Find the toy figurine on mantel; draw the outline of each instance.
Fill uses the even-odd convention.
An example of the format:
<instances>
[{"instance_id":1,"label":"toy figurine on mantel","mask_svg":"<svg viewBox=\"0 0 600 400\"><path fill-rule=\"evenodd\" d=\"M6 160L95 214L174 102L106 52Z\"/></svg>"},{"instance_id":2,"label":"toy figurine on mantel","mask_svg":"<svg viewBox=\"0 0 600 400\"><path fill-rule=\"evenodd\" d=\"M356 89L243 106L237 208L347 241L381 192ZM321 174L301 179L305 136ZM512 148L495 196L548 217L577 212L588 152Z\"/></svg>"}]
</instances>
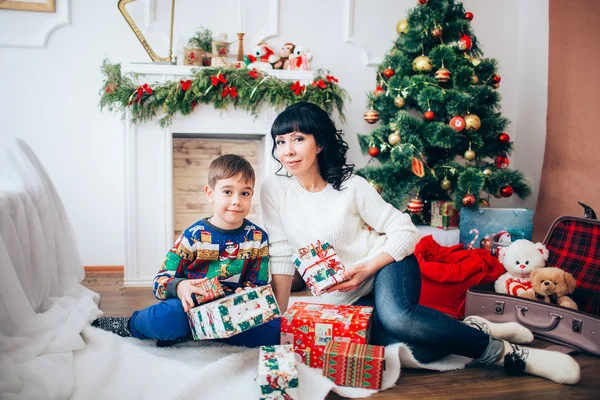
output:
<instances>
[{"instance_id":1,"label":"toy figurine on mantel","mask_svg":"<svg viewBox=\"0 0 600 400\"><path fill-rule=\"evenodd\" d=\"M269 70L273 69L273 65L279 60L279 56L275 55L274 51L266 42L261 42L252 49L251 53L244 57L244 61L248 69Z\"/></svg>"}]
</instances>

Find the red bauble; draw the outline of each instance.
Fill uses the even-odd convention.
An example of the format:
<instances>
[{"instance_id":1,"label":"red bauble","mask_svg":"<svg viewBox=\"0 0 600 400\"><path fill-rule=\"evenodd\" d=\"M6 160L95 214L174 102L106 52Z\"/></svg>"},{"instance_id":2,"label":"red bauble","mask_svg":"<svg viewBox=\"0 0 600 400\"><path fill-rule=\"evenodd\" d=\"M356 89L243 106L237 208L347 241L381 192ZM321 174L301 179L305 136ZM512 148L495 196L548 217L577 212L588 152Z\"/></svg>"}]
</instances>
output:
<instances>
[{"instance_id":1,"label":"red bauble","mask_svg":"<svg viewBox=\"0 0 600 400\"><path fill-rule=\"evenodd\" d=\"M492 78L493 82L497 84L499 84L501 81L501 76L497 74L495 74Z\"/></svg>"},{"instance_id":2,"label":"red bauble","mask_svg":"<svg viewBox=\"0 0 600 400\"><path fill-rule=\"evenodd\" d=\"M508 144L510 141L510 139L509 135L505 133L501 133L498 137L499 141L504 144Z\"/></svg>"},{"instance_id":3,"label":"red bauble","mask_svg":"<svg viewBox=\"0 0 600 400\"><path fill-rule=\"evenodd\" d=\"M496 167L500 169L506 169L509 165L509 161L508 157L505 156L507 155L498 155L496 158L495 163Z\"/></svg>"},{"instance_id":4,"label":"red bauble","mask_svg":"<svg viewBox=\"0 0 600 400\"><path fill-rule=\"evenodd\" d=\"M458 48L463 51L469 51L472 47L472 41L471 37L467 35L463 35L459 40L458 44Z\"/></svg>"},{"instance_id":5,"label":"red bauble","mask_svg":"<svg viewBox=\"0 0 600 400\"><path fill-rule=\"evenodd\" d=\"M431 33L434 38L440 38L442 36L443 32L441 27L435 27L432 31Z\"/></svg>"},{"instance_id":6,"label":"red bauble","mask_svg":"<svg viewBox=\"0 0 600 400\"><path fill-rule=\"evenodd\" d=\"M378 147L374 146L368 149L368 154L372 157L377 157L379 155L380 151Z\"/></svg>"},{"instance_id":7,"label":"red bauble","mask_svg":"<svg viewBox=\"0 0 600 400\"><path fill-rule=\"evenodd\" d=\"M418 197L413 197L410 201L407 206L408 210L413 214L418 214L423 210L424 206L423 201Z\"/></svg>"},{"instance_id":8,"label":"red bauble","mask_svg":"<svg viewBox=\"0 0 600 400\"><path fill-rule=\"evenodd\" d=\"M384 93L385 93L385 89L382 87L378 85L378 87L377 85L374 91L374 93L376 96L381 94Z\"/></svg>"},{"instance_id":9,"label":"red bauble","mask_svg":"<svg viewBox=\"0 0 600 400\"><path fill-rule=\"evenodd\" d=\"M462 202L465 207L471 207L476 204L476 199L474 195L472 194L468 194L463 197Z\"/></svg>"},{"instance_id":10,"label":"red bauble","mask_svg":"<svg viewBox=\"0 0 600 400\"><path fill-rule=\"evenodd\" d=\"M509 185L507 185L500 189L500 195L505 198L511 197L514 192L513 188Z\"/></svg>"},{"instance_id":11,"label":"red bauble","mask_svg":"<svg viewBox=\"0 0 600 400\"><path fill-rule=\"evenodd\" d=\"M464 129L466 125L465 121L462 117L458 116L456 116L451 119L449 124L456 132L460 132Z\"/></svg>"},{"instance_id":12,"label":"red bauble","mask_svg":"<svg viewBox=\"0 0 600 400\"><path fill-rule=\"evenodd\" d=\"M424 113L424 118L429 121L433 120L435 117L435 115L433 111L429 110Z\"/></svg>"},{"instance_id":13,"label":"red bauble","mask_svg":"<svg viewBox=\"0 0 600 400\"><path fill-rule=\"evenodd\" d=\"M422 5L427 5L428 1L429 0L418 0L418 2Z\"/></svg>"},{"instance_id":14,"label":"red bauble","mask_svg":"<svg viewBox=\"0 0 600 400\"><path fill-rule=\"evenodd\" d=\"M391 68L387 68L383 73L386 78L388 79L395 75L395 71Z\"/></svg>"},{"instance_id":15,"label":"red bauble","mask_svg":"<svg viewBox=\"0 0 600 400\"><path fill-rule=\"evenodd\" d=\"M466 12L465 15L465 19L468 19L466 20L472 21L474 16L475 15L471 12Z\"/></svg>"}]
</instances>

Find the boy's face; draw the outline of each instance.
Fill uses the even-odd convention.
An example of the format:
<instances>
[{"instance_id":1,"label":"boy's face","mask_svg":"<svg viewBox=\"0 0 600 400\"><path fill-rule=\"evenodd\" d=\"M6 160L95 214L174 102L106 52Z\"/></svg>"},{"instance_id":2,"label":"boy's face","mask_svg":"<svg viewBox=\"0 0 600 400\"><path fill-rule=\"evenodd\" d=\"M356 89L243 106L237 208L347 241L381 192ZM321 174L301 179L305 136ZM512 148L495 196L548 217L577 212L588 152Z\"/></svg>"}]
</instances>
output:
<instances>
[{"instance_id":1,"label":"boy's face","mask_svg":"<svg viewBox=\"0 0 600 400\"><path fill-rule=\"evenodd\" d=\"M244 219L248 214L250 210L253 193L253 183L243 180L241 172L230 178L218 180L213 189L209 185L205 186L205 192L209 200L213 205L213 216L210 221L214 225L220 228L229 230L239 228L242 224Z\"/></svg>"}]
</instances>

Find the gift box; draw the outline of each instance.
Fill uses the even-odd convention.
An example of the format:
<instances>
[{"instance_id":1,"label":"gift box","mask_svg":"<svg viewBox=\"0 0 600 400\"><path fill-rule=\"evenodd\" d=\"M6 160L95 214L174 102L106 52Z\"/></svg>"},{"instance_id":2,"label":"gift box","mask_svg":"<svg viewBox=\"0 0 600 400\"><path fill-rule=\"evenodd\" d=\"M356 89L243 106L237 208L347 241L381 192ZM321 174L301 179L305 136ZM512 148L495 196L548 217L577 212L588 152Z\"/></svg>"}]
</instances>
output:
<instances>
[{"instance_id":1,"label":"gift box","mask_svg":"<svg viewBox=\"0 0 600 400\"><path fill-rule=\"evenodd\" d=\"M193 308L187 313L194 340L227 338L248 330L254 327L280 316L280 312L270 285L247 289L240 292Z\"/></svg>"},{"instance_id":2,"label":"gift box","mask_svg":"<svg viewBox=\"0 0 600 400\"><path fill-rule=\"evenodd\" d=\"M368 343L372 319L373 307L363 306L337 306L325 304L316 304L300 302L295 302L281 318L281 344L292 344L295 352L300 355L303 363L315 368L322 368L324 349L328 342L335 341L364 344Z\"/></svg>"},{"instance_id":3,"label":"gift box","mask_svg":"<svg viewBox=\"0 0 600 400\"><path fill-rule=\"evenodd\" d=\"M280 399L291 400L298 398L298 372L296 366L296 361L293 350L293 346L289 345L279 345L275 346L262 346L260 349L258 372L258 381L260 388L260 395L259 399L264 400Z\"/></svg>"},{"instance_id":4,"label":"gift box","mask_svg":"<svg viewBox=\"0 0 600 400\"><path fill-rule=\"evenodd\" d=\"M341 386L347 386L370 389L381 389L383 371L385 370L384 347L380 346L342 342L330 341L325 348L324 352L323 371L323 375Z\"/></svg>"},{"instance_id":5,"label":"gift box","mask_svg":"<svg viewBox=\"0 0 600 400\"><path fill-rule=\"evenodd\" d=\"M480 208L476 210L462 208L460 215L460 242L464 244L467 248L484 248L490 250L492 254L496 254L499 247L504 247L509 245L514 241L520 239L532 240L532 227L533 211L522 208Z\"/></svg>"},{"instance_id":6,"label":"gift box","mask_svg":"<svg viewBox=\"0 0 600 400\"><path fill-rule=\"evenodd\" d=\"M460 221L459 212L454 206L453 202L449 201L443 201L437 200L431 202L431 211L430 226L446 230L451 229L458 228Z\"/></svg>"},{"instance_id":7,"label":"gift box","mask_svg":"<svg viewBox=\"0 0 600 400\"><path fill-rule=\"evenodd\" d=\"M320 295L330 287L343 281L343 275L344 267L337 255L333 247L326 241L322 242L318 242L299 249L295 252L293 262L299 273L310 289L312 294L316 296Z\"/></svg>"},{"instance_id":8,"label":"gift box","mask_svg":"<svg viewBox=\"0 0 600 400\"><path fill-rule=\"evenodd\" d=\"M197 305L203 304L224 297L225 293L223 288L220 283L219 279L216 276L201 283L196 285L199 288L205 293L203 294L193 294L194 300Z\"/></svg>"}]
</instances>

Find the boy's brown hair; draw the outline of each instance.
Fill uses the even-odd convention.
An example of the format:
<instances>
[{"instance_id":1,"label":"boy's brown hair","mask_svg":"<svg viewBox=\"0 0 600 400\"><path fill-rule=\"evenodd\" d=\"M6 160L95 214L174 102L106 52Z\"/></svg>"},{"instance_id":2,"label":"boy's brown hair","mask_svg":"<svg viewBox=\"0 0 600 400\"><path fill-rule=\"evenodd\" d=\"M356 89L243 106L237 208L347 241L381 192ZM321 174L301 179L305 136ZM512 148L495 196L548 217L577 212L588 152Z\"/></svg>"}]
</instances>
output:
<instances>
[{"instance_id":1,"label":"boy's brown hair","mask_svg":"<svg viewBox=\"0 0 600 400\"><path fill-rule=\"evenodd\" d=\"M252 166L244 157L233 154L227 154L219 157L212 161L209 167L208 174L208 183L210 187L214 189L217 180L227 179L235 176L240 173L242 174L242 179L248 182L251 182L252 187L254 187L255 181L255 173Z\"/></svg>"}]
</instances>

